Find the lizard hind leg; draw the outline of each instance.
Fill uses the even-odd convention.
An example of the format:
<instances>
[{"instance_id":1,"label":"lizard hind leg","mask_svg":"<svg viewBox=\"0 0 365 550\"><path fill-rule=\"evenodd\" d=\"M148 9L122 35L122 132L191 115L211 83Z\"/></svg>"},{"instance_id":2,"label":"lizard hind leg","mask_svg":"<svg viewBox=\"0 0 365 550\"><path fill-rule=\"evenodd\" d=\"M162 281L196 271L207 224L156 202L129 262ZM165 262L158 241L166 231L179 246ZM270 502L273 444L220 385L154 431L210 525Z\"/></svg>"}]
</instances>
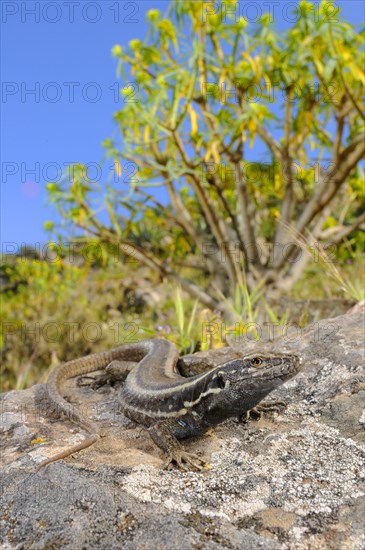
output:
<instances>
[{"instance_id":1,"label":"lizard hind leg","mask_svg":"<svg viewBox=\"0 0 365 550\"><path fill-rule=\"evenodd\" d=\"M90 386L92 390L96 390L106 385L110 385L116 382L124 382L126 378L130 372L138 363L131 361L112 360L105 368L103 373L95 378L94 376L85 375L80 377L77 382L78 386Z\"/></svg>"},{"instance_id":2,"label":"lizard hind leg","mask_svg":"<svg viewBox=\"0 0 365 550\"><path fill-rule=\"evenodd\" d=\"M160 421L148 428L149 435L156 445L166 453L168 457L164 465L164 469L169 468L174 463L181 469L186 471L193 469L200 471L207 467L207 463L201 458L195 454L184 451L178 440L169 430L166 422Z\"/></svg>"},{"instance_id":3,"label":"lizard hind leg","mask_svg":"<svg viewBox=\"0 0 365 550\"><path fill-rule=\"evenodd\" d=\"M132 361L128 361L114 360L106 366L105 370L109 377L114 381L119 381L123 382L131 371L139 363Z\"/></svg>"}]
</instances>

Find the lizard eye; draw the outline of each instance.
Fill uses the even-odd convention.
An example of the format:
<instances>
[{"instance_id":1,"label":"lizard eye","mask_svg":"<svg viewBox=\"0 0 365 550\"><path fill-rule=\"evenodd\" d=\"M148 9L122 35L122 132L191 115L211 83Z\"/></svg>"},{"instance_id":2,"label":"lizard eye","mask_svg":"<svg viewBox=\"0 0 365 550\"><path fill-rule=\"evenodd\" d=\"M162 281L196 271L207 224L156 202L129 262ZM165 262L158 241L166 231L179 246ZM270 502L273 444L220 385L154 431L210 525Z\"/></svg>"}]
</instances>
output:
<instances>
[{"instance_id":1,"label":"lizard eye","mask_svg":"<svg viewBox=\"0 0 365 550\"><path fill-rule=\"evenodd\" d=\"M259 367L262 363L262 359L260 357L256 357L251 360L251 362L252 366Z\"/></svg>"}]
</instances>

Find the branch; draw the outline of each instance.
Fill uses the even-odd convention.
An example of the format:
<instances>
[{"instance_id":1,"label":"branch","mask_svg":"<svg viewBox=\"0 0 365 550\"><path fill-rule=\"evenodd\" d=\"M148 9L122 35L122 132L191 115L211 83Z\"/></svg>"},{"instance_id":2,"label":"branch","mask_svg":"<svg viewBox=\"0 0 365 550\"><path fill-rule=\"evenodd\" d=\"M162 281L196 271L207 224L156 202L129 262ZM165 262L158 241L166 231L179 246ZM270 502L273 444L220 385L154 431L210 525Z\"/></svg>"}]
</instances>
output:
<instances>
[{"instance_id":1,"label":"branch","mask_svg":"<svg viewBox=\"0 0 365 550\"><path fill-rule=\"evenodd\" d=\"M297 222L295 230L298 234L303 233L304 229L308 227L317 214L321 213L331 201L345 181L350 172L363 157L365 153L365 134L361 133L354 138L347 148L342 151L335 166L335 169L323 176L316 191L307 205L302 214ZM287 260L293 254L294 246L287 246L283 255L275 267L279 270Z\"/></svg>"},{"instance_id":2,"label":"branch","mask_svg":"<svg viewBox=\"0 0 365 550\"><path fill-rule=\"evenodd\" d=\"M244 181L244 177L239 163L242 159L242 139L240 135L239 142L236 151L232 153L233 144L238 138L233 135L228 146L225 145L223 139L220 140L220 154L226 154L228 158L234 166L234 172L238 177L234 178L238 198L241 211L244 217L244 222L241 213L235 215L224 195L223 190L216 177L215 173L209 173L209 182L215 189L224 209L232 221L233 228L235 232L240 249L244 253L246 261L245 263L247 268L248 263L256 260L257 254L252 254L249 260L249 249L256 243L247 209L248 199L246 193L241 191L241 185ZM206 116L207 123L213 133L215 131L214 126L210 119L212 117L211 113L203 108L203 111ZM197 154L200 154L194 141L191 141L192 144ZM242 201L242 195L246 196ZM247 186L244 184L245 192Z\"/></svg>"},{"instance_id":3,"label":"branch","mask_svg":"<svg viewBox=\"0 0 365 550\"><path fill-rule=\"evenodd\" d=\"M231 156L230 159L234 166L237 177L235 177L235 184L238 202L238 217L240 225L240 230L242 237L244 247L244 251L248 262L255 265L261 265L260 260L260 254L258 254L258 250L256 237L252 223L252 216L250 216L248 208L249 201L247 191L247 182L241 166L242 158L238 159Z\"/></svg>"},{"instance_id":4,"label":"branch","mask_svg":"<svg viewBox=\"0 0 365 550\"><path fill-rule=\"evenodd\" d=\"M186 278L180 276L173 270L165 264L156 260L150 256L140 247L127 241L123 240L117 242L126 245L127 249L123 250L125 254L138 260L145 265L158 272L160 276L168 277L176 282L192 296L199 300L204 305L212 310L218 309L227 315L231 312L225 304L214 299L200 287Z\"/></svg>"},{"instance_id":5,"label":"branch","mask_svg":"<svg viewBox=\"0 0 365 550\"><path fill-rule=\"evenodd\" d=\"M201 252L202 257L205 258L207 270L210 274L218 274L224 272L222 264L215 261L206 251L204 236L196 227L194 221L189 212L185 207L179 195L174 188L172 181L166 178L166 182L171 204L175 212L176 219L180 220L180 224L191 238L197 247Z\"/></svg>"},{"instance_id":6,"label":"branch","mask_svg":"<svg viewBox=\"0 0 365 550\"><path fill-rule=\"evenodd\" d=\"M181 285L181 287L207 307L213 310L217 309L221 311L226 315L230 315L230 311L226 304L213 298L200 287L191 281L182 277L167 265L152 256L141 247L136 244L124 239L118 234L108 229L104 226L93 216L89 214L88 221L95 229L92 228L79 221L75 222L79 227L105 241L117 246L124 246L123 251L126 255L140 262L151 269L156 272L162 277L168 277Z\"/></svg>"},{"instance_id":7,"label":"branch","mask_svg":"<svg viewBox=\"0 0 365 550\"><path fill-rule=\"evenodd\" d=\"M290 142L291 138L290 134L292 114L291 97L292 93L290 88L286 90L285 119L285 144L282 153L282 158L285 183L284 196L281 207L280 216L274 240L275 245L281 245L285 240L287 232L287 226L291 221L295 205L294 186L294 181L292 167L292 158L290 152ZM280 247L275 246L274 251L273 265L276 266L281 260L281 252Z\"/></svg>"},{"instance_id":8,"label":"branch","mask_svg":"<svg viewBox=\"0 0 365 550\"><path fill-rule=\"evenodd\" d=\"M215 210L204 188L195 173L189 174L200 205L203 211L209 226L210 227L219 247L224 251L227 257L227 272L232 285L237 285L237 266L231 255L232 251L230 250L228 229L223 218L218 220ZM192 167L180 137L176 132L172 132L175 143L185 164L188 168Z\"/></svg>"},{"instance_id":9,"label":"branch","mask_svg":"<svg viewBox=\"0 0 365 550\"><path fill-rule=\"evenodd\" d=\"M363 157L365 153L365 134L361 133L353 139L346 149L345 148L339 156L334 169L322 179L315 194L309 202L298 221L296 227L296 232L301 233L308 224L310 223L317 213L321 211L332 199L340 187L345 181L350 172ZM332 186L330 180L332 178Z\"/></svg>"},{"instance_id":10,"label":"branch","mask_svg":"<svg viewBox=\"0 0 365 550\"><path fill-rule=\"evenodd\" d=\"M285 275L284 263L281 264L281 269L271 269L268 275L269 280L275 282L276 287L286 292L290 291L294 285L300 278L304 270L312 258L307 249L300 246L301 255L296 260L294 257L291 267ZM308 237L311 241L311 244L314 244L314 239L317 238L319 233L329 214L326 209L324 209L310 232ZM295 232L289 226L287 228L295 242L291 248L293 252L294 249L298 250L298 246L301 242Z\"/></svg>"},{"instance_id":11,"label":"branch","mask_svg":"<svg viewBox=\"0 0 365 550\"><path fill-rule=\"evenodd\" d=\"M342 62L340 60L340 67L338 72L340 76L343 85L347 96L355 109L363 120L365 120L365 116L362 109L361 109L353 95L347 85L346 80L343 74ZM316 73L322 84L326 90L327 94L331 97L332 94L330 92L327 84L323 78L320 71L318 67L318 63L314 62L315 70L316 68ZM337 49L334 44L332 44L335 52Z\"/></svg>"},{"instance_id":12,"label":"branch","mask_svg":"<svg viewBox=\"0 0 365 550\"><path fill-rule=\"evenodd\" d=\"M220 184L218 181L215 172L207 172L207 179L209 183L215 190L228 217L231 218L234 231L235 231L237 239L240 245L242 252L244 249L236 217L229 204L224 194L222 187L222 179L220 176ZM198 157L202 156L201 155L196 142L194 140L190 140L190 144L194 147L195 152ZM205 164L208 168L206 161Z\"/></svg>"},{"instance_id":13,"label":"branch","mask_svg":"<svg viewBox=\"0 0 365 550\"><path fill-rule=\"evenodd\" d=\"M264 142L270 149L273 153L276 159L280 162L282 162L282 150L278 142L267 132L265 128L261 126L257 126L257 132L258 134Z\"/></svg>"},{"instance_id":14,"label":"branch","mask_svg":"<svg viewBox=\"0 0 365 550\"><path fill-rule=\"evenodd\" d=\"M174 210L176 219L178 219L181 225L187 233L192 237L194 241L199 242L199 237L197 232L192 218L189 212L185 207L179 195L176 191L170 178L166 178L166 183L168 192L173 210Z\"/></svg>"},{"instance_id":15,"label":"branch","mask_svg":"<svg viewBox=\"0 0 365 550\"><path fill-rule=\"evenodd\" d=\"M342 73L342 69L341 68L340 73L341 79L347 95L355 109L363 120L365 121L365 116L362 109L361 108L358 104L356 100L350 90Z\"/></svg>"},{"instance_id":16,"label":"branch","mask_svg":"<svg viewBox=\"0 0 365 550\"><path fill-rule=\"evenodd\" d=\"M357 219L355 222L350 225L346 226L340 225L342 226L332 227L327 229L321 232L322 233L318 236L322 239L326 239L331 238L331 242L336 243L336 244L340 242L349 235L362 224L365 220L365 212L363 212Z\"/></svg>"},{"instance_id":17,"label":"branch","mask_svg":"<svg viewBox=\"0 0 365 550\"><path fill-rule=\"evenodd\" d=\"M339 115L337 118L337 126L335 139L333 147L333 158L335 162L338 162L342 142L345 119L343 116Z\"/></svg>"},{"instance_id":18,"label":"branch","mask_svg":"<svg viewBox=\"0 0 365 550\"><path fill-rule=\"evenodd\" d=\"M311 130L311 120L304 119L303 123L303 127L301 131L293 135L291 142L292 158L296 158L300 149L305 141ZM309 104L305 110L308 115L313 112L314 109L318 103L314 97L309 100Z\"/></svg>"},{"instance_id":19,"label":"branch","mask_svg":"<svg viewBox=\"0 0 365 550\"><path fill-rule=\"evenodd\" d=\"M223 190L220 184L217 180L215 173L207 173L207 178L210 184L215 190L221 202L226 213L231 220L233 228L240 246L240 250L244 251L244 245L241 239L240 233L238 225L237 219L228 202L224 195Z\"/></svg>"}]
</instances>

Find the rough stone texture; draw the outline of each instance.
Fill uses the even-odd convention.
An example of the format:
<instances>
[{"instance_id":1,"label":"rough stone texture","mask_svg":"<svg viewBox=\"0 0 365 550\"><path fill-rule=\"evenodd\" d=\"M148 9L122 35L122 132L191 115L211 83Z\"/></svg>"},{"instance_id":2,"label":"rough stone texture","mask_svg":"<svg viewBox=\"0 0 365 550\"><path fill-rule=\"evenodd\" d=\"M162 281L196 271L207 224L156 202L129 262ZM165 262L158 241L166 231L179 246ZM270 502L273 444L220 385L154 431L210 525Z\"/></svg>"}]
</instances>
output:
<instances>
[{"instance_id":1,"label":"rough stone texture","mask_svg":"<svg viewBox=\"0 0 365 550\"><path fill-rule=\"evenodd\" d=\"M141 428L135 426L118 414L117 403L118 386L105 386L96 391L73 380L65 390L69 398L108 430L109 435L90 448L34 473L34 466L42 460L83 439L84 433L68 420L58 418L48 405L44 386L39 385L23 391L13 391L2 395L2 495L0 525L1 548L131 549L192 550L225 548L230 549L364 549L365 382L364 377L364 306L357 306L345 315L323 321L306 329L295 340L292 335L269 342L231 342L232 347L183 358L179 363L187 372L203 362L219 364L245 349L300 350L306 362L303 372L272 394L272 398L285 399L289 405L283 414L268 415L245 425L232 420L216 428L212 433L184 443L186 449L201 453L211 462L211 468L201 473L160 470L163 457Z\"/></svg>"}]
</instances>

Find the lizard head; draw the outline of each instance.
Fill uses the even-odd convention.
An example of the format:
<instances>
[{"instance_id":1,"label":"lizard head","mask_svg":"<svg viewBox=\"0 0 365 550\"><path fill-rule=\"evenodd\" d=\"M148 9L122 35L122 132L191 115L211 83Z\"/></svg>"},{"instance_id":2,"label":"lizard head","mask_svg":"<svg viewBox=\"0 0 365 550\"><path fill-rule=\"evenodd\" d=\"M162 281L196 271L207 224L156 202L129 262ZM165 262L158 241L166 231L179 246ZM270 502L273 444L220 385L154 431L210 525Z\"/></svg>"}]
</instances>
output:
<instances>
[{"instance_id":1,"label":"lizard head","mask_svg":"<svg viewBox=\"0 0 365 550\"><path fill-rule=\"evenodd\" d=\"M282 353L272 354L257 353L229 361L214 368L204 375L198 375L180 387L179 395L183 401L183 410L185 415L187 409L194 408L193 414L204 420L204 424L213 426L232 416L238 416L254 407L273 390L298 373L302 366L302 360L298 355Z\"/></svg>"},{"instance_id":2,"label":"lizard head","mask_svg":"<svg viewBox=\"0 0 365 550\"><path fill-rule=\"evenodd\" d=\"M227 382L234 384L244 381L254 380L261 381L267 380L268 381L278 379L279 384L290 378L299 372L302 366L303 362L300 356L293 354L278 354L256 353L245 357L228 362L220 366L221 370L217 369L217 375L224 384Z\"/></svg>"},{"instance_id":3,"label":"lizard head","mask_svg":"<svg viewBox=\"0 0 365 550\"><path fill-rule=\"evenodd\" d=\"M282 384L297 374L302 367L302 359L299 355L282 353L278 354L256 353L245 357L231 361L219 366L216 370L216 383L222 389L216 399L222 404L227 403L232 410L243 406L248 409L254 406L269 393Z\"/></svg>"}]
</instances>

